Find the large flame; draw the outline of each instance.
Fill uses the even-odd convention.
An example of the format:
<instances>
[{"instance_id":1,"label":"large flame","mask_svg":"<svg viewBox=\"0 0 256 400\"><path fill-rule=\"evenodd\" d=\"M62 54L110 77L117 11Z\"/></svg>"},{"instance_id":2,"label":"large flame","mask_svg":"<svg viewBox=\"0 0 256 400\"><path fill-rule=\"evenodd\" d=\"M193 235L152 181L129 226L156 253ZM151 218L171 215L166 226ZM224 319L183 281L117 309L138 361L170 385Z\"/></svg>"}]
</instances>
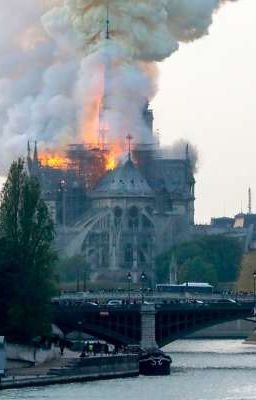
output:
<instances>
[{"instance_id":1,"label":"large flame","mask_svg":"<svg viewBox=\"0 0 256 400\"><path fill-rule=\"evenodd\" d=\"M106 162L105 161L106 170L109 171L114 169L118 166L120 159L120 158L123 153L123 147L121 143L117 142L111 144L108 152L105 158Z\"/></svg>"},{"instance_id":2,"label":"large flame","mask_svg":"<svg viewBox=\"0 0 256 400\"><path fill-rule=\"evenodd\" d=\"M86 89L88 90L87 97L82 99L84 106L81 114L80 125L80 140L87 145L98 145L99 141L99 136L102 120L101 122L104 95L104 65L98 64L95 71L95 76L97 76L97 80L92 80L91 85Z\"/></svg>"},{"instance_id":3,"label":"large flame","mask_svg":"<svg viewBox=\"0 0 256 400\"><path fill-rule=\"evenodd\" d=\"M83 142L88 145L97 145L99 140L99 112L102 99L100 95L95 94L91 100L91 104L84 108L83 117L82 121L81 122L81 130L80 137L82 141Z\"/></svg>"},{"instance_id":4,"label":"large flame","mask_svg":"<svg viewBox=\"0 0 256 400\"><path fill-rule=\"evenodd\" d=\"M57 169L66 169L68 162L67 158L60 152L54 151L55 152L50 151L40 153L40 155L39 157L41 165L45 167L49 167Z\"/></svg>"}]
</instances>

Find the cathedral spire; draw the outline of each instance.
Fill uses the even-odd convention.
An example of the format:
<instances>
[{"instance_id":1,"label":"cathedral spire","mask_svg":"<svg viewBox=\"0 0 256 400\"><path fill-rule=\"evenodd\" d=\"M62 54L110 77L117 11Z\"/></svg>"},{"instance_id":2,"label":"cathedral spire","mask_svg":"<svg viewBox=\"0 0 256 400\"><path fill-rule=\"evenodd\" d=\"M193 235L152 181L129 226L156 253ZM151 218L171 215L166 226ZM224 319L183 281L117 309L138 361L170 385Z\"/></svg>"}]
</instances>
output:
<instances>
[{"instance_id":1,"label":"cathedral spire","mask_svg":"<svg viewBox=\"0 0 256 400\"><path fill-rule=\"evenodd\" d=\"M35 143L34 152L33 161L36 163L38 163L39 160L38 157L37 142L36 140Z\"/></svg>"},{"instance_id":2,"label":"cathedral spire","mask_svg":"<svg viewBox=\"0 0 256 400\"><path fill-rule=\"evenodd\" d=\"M27 144L27 165L29 173L31 173L32 168L32 164L31 153L30 141L28 141Z\"/></svg>"},{"instance_id":3,"label":"cathedral spire","mask_svg":"<svg viewBox=\"0 0 256 400\"><path fill-rule=\"evenodd\" d=\"M126 138L128 142L128 160L131 161L131 143L133 139L132 135L128 134L126 137Z\"/></svg>"},{"instance_id":4,"label":"cathedral spire","mask_svg":"<svg viewBox=\"0 0 256 400\"><path fill-rule=\"evenodd\" d=\"M109 12L109 6L107 3L107 12L106 27L106 40L110 40L110 31L109 26L110 28Z\"/></svg>"},{"instance_id":5,"label":"cathedral spire","mask_svg":"<svg viewBox=\"0 0 256 400\"><path fill-rule=\"evenodd\" d=\"M112 63L111 54L107 51L104 58L103 79L103 94L101 102L99 109L99 122L98 141L98 145L103 151L105 146L106 142L107 135L109 130L109 122L107 116L107 111L111 108L111 104L110 97L111 96L110 89L110 84L112 77L111 78ZM107 3L106 16L106 29L105 38L107 42L111 39L110 34L109 6ZM106 41L105 43L106 48L108 48Z\"/></svg>"}]
</instances>

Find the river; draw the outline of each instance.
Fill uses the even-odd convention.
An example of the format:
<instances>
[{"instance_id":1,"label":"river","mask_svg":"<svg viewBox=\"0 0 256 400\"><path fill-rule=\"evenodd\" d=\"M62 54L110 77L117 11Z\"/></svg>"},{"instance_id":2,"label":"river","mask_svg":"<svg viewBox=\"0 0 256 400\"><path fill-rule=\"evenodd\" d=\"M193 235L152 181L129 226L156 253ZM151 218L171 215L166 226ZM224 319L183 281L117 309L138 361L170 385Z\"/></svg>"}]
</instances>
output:
<instances>
[{"instance_id":1,"label":"river","mask_svg":"<svg viewBox=\"0 0 256 400\"><path fill-rule=\"evenodd\" d=\"M244 345L241 340L183 340L173 343L164 349L172 355L173 362L171 375L166 377L143 377L92 382L80 384L59 385L40 388L9 390L0 393L0 399L9 400L256 400L256 345Z\"/></svg>"}]
</instances>

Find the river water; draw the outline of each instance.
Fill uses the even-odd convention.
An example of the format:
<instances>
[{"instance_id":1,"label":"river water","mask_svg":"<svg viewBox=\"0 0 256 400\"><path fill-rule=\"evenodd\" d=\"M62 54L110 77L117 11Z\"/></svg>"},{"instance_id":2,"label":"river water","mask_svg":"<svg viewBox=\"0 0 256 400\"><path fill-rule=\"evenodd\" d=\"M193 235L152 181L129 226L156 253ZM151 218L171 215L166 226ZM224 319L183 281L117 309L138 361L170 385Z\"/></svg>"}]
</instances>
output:
<instances>
[{"instance_id":1,"label":"river water","mask_svg":"<svg viewBox=\"0 0 256 400\"><path fill-rule=\"evenodd\" d=\"M164 349L171 354L173 361L171 375L166 377L144 377L92 382L80 384L59 385L40 388L10 390L0 393L0 399L9 400L135 400L256 400L256 345L244 345L241 340L184 340L173 343Z\"/></svg>"}]
</instances>

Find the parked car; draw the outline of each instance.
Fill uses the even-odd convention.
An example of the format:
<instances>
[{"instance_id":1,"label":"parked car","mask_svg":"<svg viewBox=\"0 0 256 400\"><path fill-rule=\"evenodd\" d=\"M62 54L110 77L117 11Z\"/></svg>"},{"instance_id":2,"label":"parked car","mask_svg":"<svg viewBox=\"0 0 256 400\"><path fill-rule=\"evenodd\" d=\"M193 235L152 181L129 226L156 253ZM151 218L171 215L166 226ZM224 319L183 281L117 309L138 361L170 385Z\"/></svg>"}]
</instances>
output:
<instances>
[{"instance_id":1,"label":"parked car","mask_svg":"<svg viewBox=\"0 0 256 400\"><path fill-rule=\"evenodd\" d=\"M99 304L95 302L91 301L87 301L83 303L84 305L95 306L99 306Z\"/></svg>"},{"instance_id":2,"label":"parked car","mask_svg":"<svg viewBox=\"0 0 256 400\"><path fill-rule=\"evenodd\" d=\"M227 303L231 304L229 303L235 304L239 304L236 300L229 298L225 298L223 299L218 299L214 302L221 303L226 303L227 305Z\"/></svg>"},{"instance_id":3,"label":"parked car","mask_svg":"<svg viewBox=\"0 0 256 400\"><path fill-rule=\"evenodd\" d=\"M119 306L123 304L123 301L120 299L111 299L113 300L108 300L107 305L110 306Z\"/></svg>"}]
</instances>

